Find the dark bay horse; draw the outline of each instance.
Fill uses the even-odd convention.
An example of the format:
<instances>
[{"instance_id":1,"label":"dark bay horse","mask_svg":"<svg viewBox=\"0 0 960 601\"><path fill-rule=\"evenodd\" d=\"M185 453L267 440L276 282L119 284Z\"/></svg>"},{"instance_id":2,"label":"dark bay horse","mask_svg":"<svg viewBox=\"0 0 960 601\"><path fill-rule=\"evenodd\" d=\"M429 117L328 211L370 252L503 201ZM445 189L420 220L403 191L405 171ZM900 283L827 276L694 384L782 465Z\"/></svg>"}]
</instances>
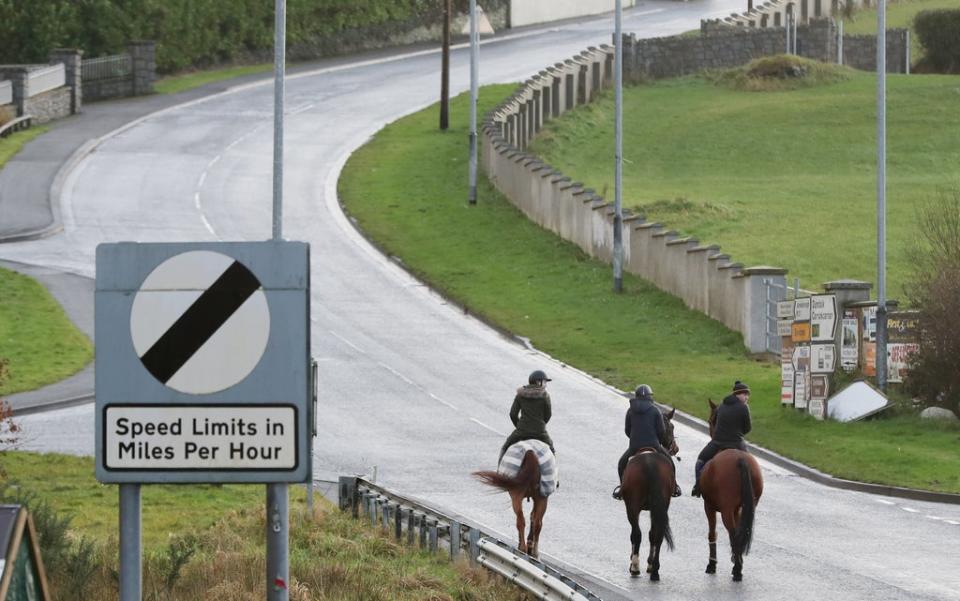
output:
<instances>
[{"instance_id":1,"label":"dark bay horse","mask_svg":"<svg viewBox=\"0 0 960 601\"><path fill-rule=\"evenodd\" d=\"M674 548L668 513L672 493L674 486L674 475L670 460L654 449L642 449L630 458L624 471L621 487L621 494L631 528L631 540L632 548L629 571L634 576L640 575L639 558L639 551L642 535L639 525L639 515L642 510L649 510L651 518L651 527L649 532L650 548L646 569L651 581L659 581L660 549L665 539L670 550ZM675 409L663 415L669 441L667 448L674 456L679 450L675 441L672 419L675 413Z\"/></svg>"},{"instance_id":2,"label":"dark bay horse","mask_svg":"<svg viewBox=\"0 0 960 601\"><path fill-rule=\"evenodd\" d=\"M519 540L518 550L534 557L538 557L538 543L543 519L547 506L548 497L542 495L540 489L541 474L539 461L535 452L529 449L524 455L518 474L512 478L494 471L480 471L472 474L482 482L510 493L513 510L515 514ZM524 534L526 525L523 510L523 499L532 499L533 505L530 516L530 530L525 540Z\"/></svg>"},{"instance_id":3,"label":"dark bay horse","mask_svg":"<svg viewBox=\"0 0 960 601\"><path fill-rule=\"evenodd\" d=\"M700 486L709 528L708 540L710 553L706 573L711 574L716 573L716 512L720 513L723 524L729 535L732 553L733 571L733 581L742 581L743 556L749 553L752 540L755 510L763 491L763 480L758 463L749 453L736 449L728 449L720 452L705 465L700 477ZM709 420L711 439L716 426L717 405L709 401L711 412Z\"/></svg>"}]
</instances>

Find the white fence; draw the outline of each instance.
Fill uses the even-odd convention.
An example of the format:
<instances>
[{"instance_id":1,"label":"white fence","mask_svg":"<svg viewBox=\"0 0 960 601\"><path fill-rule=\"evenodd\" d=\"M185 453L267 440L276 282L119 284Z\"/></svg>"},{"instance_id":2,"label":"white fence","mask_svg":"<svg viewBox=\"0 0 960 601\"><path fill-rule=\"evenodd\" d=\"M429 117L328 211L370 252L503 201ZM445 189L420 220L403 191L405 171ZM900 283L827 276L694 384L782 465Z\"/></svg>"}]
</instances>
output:
<instances>
[{"instance_id":1,"label":"white fence","mask_svg":"<svg viewBox=\"0 0 960 601\"><path fill-rule=\"evenodd\" d=\"M11 104L13 100L13 92L12 83L9 81L0 81L0 105Z\"/></svg>"},{"instance_id":2,"label":"white fence","mask_svg":"<svg viewBox=\"0 0 960 601\"><path fill-rule=\"evenodd\" d=\"M132 58L130 54L127 53L82 60L82 81L85 82L99 80L119 78L128 78L132 76L133 68Z\"/></svg>"},{"instance_id":3,"label":"white fence","mask_svg":"<svg viewBox=\"0 0 960 601\"><path fill-rule=\"evenodd\" d=\"M27 87L29 97L33 97L42 93L64 86L66 82L65 68L63 63L30 70L28 74L28 83Z\"/></svg>"}]
</instances>

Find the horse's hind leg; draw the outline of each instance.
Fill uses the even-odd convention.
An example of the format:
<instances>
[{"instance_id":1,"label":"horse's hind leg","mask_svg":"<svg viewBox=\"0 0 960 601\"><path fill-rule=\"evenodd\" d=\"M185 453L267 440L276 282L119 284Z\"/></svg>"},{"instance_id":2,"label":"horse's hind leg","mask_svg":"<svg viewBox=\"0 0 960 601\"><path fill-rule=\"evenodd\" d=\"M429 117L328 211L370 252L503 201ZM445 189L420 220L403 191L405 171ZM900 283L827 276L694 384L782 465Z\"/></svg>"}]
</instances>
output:
<instances>
[{"instance_id":1,"label":"horse's hind leg","mask_svg":"<svg viewBox=\"0 0 960 601\"><path fill-rule=\"evenodd\" d=\"M530 530L527 542L528 546L528 554L534 557L539 557L539 537L541 532L543 517L545 513L547 505L548 497L535 497L533 503L530 520Z\"/></svg>"},{"instance_id":2,"label":"horse's hind leg","mask_svg":"<svg viewBox=\"0 0 960 601\"><path fill-rule=\"evenodd\" d=\"M735 542L735 537L736 527L739 520L738 509L736 514L734 511L725 511L721 513L724 525L728 531L731 548L731 558L733 565L732 572L733 580L737 582L742 581L742 571L743 559L742 554L738 552Z\"/></svg>"},{"instance_id":3,"label":"horse's hind leg","mask_svg":"<svg viewBox=\"0 0 960 601\"><path fill-rule=\"evenodd\" d=\"M631 575L636 576L640 574L639 559L639 550L642 540L642 533L639 524L639 510L632 510L628 505L627 511L628 520L631 526L631 541L632 549L629 570Z\"/></svg>"},{"instance_id":4,"label":"horse's hind leg","mask_svg":"<svg viewBox=\"0 0 960 601\"><path fill-rule=\"evenodd\" d=\"M650 573L650 581L659 581L659 568L660 566L659 557L663 536L659 537L661 540L656 540L651 529L650 540L650 553L648 557L647 573Z\"/></svg>"},{"instance_id":5,"label":"horse's hind leg","mask_svg":"<svg viewBox=\"0 0 960 601\"><path fill-rule=\"evenodd\" d=\"M522 503L524 498L520 495L511 495L511 499L516 518L516 525L518 532L518 538L519 540L518 547L519 552L527 553L527 545L524 538L525 532L525 522Z\"/></svg>"},{"instance_id":6,"label":"horse's hind leg","mask_svg":"<svg viewBox=\"0 0 960 601\"><path fill-rule=\"evenodd\" d=\"M708 523L709 560L705 572L708 574L716 574L717 559L716 542L717 537L716 530L716 511L705 504L705 511Z\"/></svg>"}]
</instances>

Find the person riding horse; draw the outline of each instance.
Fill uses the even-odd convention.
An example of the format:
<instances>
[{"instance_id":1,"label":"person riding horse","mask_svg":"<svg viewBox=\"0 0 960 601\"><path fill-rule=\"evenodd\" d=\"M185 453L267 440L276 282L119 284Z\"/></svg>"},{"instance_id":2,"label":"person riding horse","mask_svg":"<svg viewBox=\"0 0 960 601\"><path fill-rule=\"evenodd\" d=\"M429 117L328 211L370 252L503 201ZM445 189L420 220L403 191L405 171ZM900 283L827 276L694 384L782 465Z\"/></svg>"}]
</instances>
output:
<instances>
[{"instance_id":1,"label":"person riding horse","mask_svg":"<svg viewBox=\"0 0 960 601\"><path fill-rule=\"evenodd\" d=\"M668 458L674 471L674 489L673 496L678 498L681 494L679 487L676 483L675 466L669 451L663 446L671 443L667 433L663 417L659 409L653 404L653 390L649 385L643 384L636 388L634 397L630 401L630 405L625 418L625 433L630 439L629 447L621 457L618 463L618 476L621 483L624 471L630 458L643 448L649 448L654 449ZM621 486L617 485L614 490L612 495L614 499L621 500Z\"/></svg>"},{"instance_id":2,"label":"person riding horse","mask_svg":"<svg viewBox=\"0 0 960 601\"><path fill-rule=\"evenodd\" d=\"M542 370L536 370L529 375L528 384L518 389L510 411L510 418L515 428L501 448L498 463L503 457L509 447L522 440L536 439L542 441L550 447L551 452L555 453L553 442L546 430L546 423L550 421L552 412L550 396L545 389L545 383L551 381Z\"/></svg>"},{"instance_id":3,"label":"person riding horse","mask_svg":"<svg viewBox=\"0 0 960 601\"><path fill-rule=\"evenodd\" d=\"M699 455L695 467L695 484L691 494L695 497L701 497L699 482L701 473L706 463L722 450L731 449L747 450L744 438L746 434L750 432L752 427L749 406L750 389L747 385L738 380L734 384L732 393L725 398L717 410L715 431L711 441L705 446Z\"/></svg>"}]
</instances>

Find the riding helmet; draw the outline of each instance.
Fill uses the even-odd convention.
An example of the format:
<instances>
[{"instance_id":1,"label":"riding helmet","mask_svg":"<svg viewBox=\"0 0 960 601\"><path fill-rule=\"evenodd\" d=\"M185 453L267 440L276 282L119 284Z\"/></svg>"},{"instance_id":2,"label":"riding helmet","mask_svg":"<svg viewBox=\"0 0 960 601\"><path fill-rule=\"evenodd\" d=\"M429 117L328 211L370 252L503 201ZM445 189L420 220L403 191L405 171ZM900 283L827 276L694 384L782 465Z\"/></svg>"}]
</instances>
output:
<instances>
[{"instance_id":1,"label":"riding helmet","mask_svg":"<svg viewBox=\"0 0 960 601\"><path fill-rule=\"evenodd\" d=\"M641 399L647 399L652 398L653 394L652 387L646 384L642 384L636 388L635 393L636 398Z\"/></svg>"},{"instance_id":2,"label":"riding helmet","mask_svg":"<svg viewBox=\"0 0 960 601\"><path fill-rule=\"evenodd\" d=\"M534 370L529 376L528 381L530 385L535 384L538 382L544 382L551 381L551 379L547 377L544 371L540 370Z\"/></svg>"}]
</instances>

